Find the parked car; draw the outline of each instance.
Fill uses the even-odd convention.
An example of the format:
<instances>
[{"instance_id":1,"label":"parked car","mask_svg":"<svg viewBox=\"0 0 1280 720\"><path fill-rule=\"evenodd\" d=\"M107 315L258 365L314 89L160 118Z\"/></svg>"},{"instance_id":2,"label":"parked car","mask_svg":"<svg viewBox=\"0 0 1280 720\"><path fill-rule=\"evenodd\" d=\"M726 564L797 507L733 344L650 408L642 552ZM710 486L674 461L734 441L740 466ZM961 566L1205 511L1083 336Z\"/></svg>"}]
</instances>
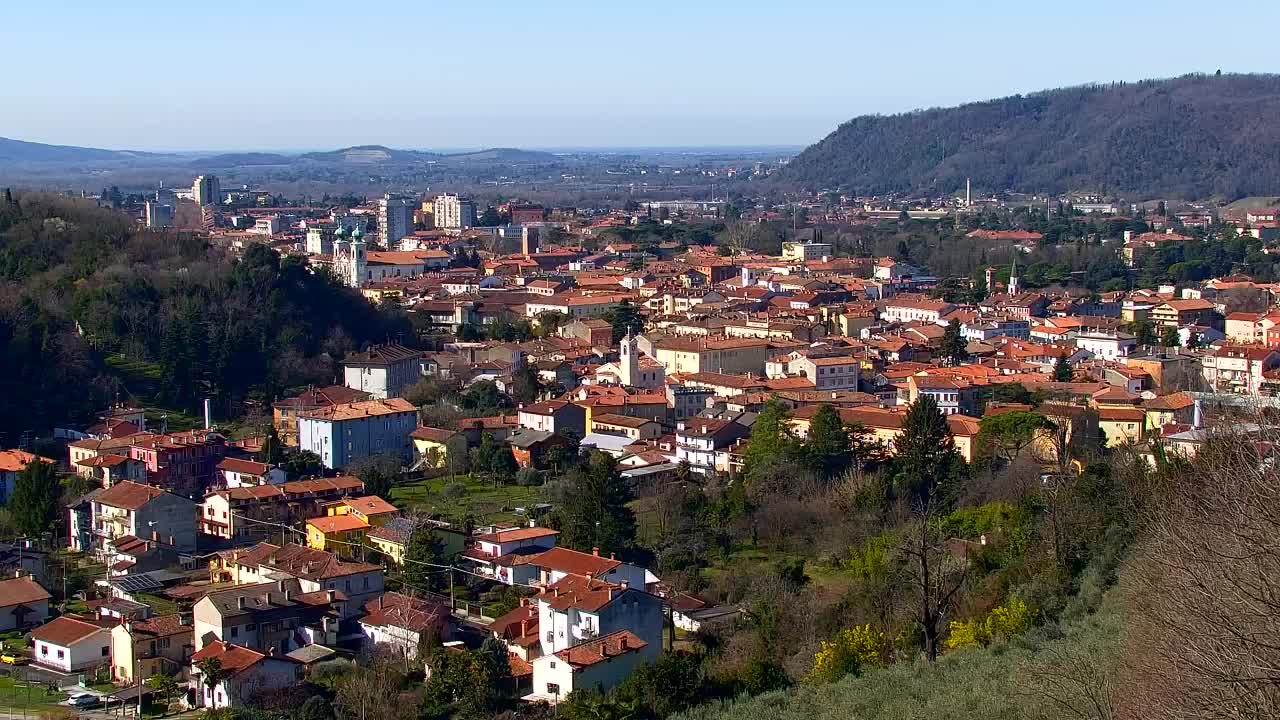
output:
<instances>
[{"instance_id":1,"label":"parked car","mask_svg":"<svg viewBox=\"0 0 1280 720\"><path fill-rule=\"evenodd\" d=\"M0 655L0 663L11 665L19 665L28 662L28 658L24 656L14 653L6 652Z\"/></svg>"},{"instance_id":2,"label":"parked car","mask_svg":"<svg viewBox=\"0 0 1280 720\"><path fill-rule=\"evenodd\" d=\"M93 708L102 704L102 700L100 696L89 693L78 693L69 697L66 703L68 706L80 708Z\"/></svg>"}]
</instances>

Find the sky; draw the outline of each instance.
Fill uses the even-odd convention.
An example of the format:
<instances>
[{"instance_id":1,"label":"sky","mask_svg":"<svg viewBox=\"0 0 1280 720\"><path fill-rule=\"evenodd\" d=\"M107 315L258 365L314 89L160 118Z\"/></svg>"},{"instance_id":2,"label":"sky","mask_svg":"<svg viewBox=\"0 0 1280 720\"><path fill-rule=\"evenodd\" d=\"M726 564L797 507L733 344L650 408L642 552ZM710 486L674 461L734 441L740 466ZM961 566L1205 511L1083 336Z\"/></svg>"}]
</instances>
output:
<instances>
[{"instance_id":1,"label":"sky","mask_svg":"<svg viewBox=\"0 0 1280 720\"><path fill-rule=\"evenodd\" d=\"M1273 43L1231 29L1275 27L1280 21L1280 2L1108 2L1038 3L978 0L730 2L707 0L484 2L277 0L269 2L10 0L3 11L9 31L0 47L5 79L0 96L0 136L40 142L141 150L304 150L371 144L423 149L804 145L820 139L844 121L861 114L901 112L1083 83L1176 76L1190 72L1277 72L1280 65Z\"/></svg>"}]
</instances>

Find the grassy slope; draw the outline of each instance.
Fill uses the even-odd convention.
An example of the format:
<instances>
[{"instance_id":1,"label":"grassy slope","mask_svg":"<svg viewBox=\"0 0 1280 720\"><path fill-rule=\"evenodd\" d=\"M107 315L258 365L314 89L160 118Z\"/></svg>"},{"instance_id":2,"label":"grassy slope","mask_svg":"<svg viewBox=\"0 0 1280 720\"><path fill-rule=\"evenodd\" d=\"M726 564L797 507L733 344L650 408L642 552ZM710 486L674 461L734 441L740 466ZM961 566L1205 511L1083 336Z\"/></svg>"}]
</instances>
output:
<instances>
[{"instance_id":1,"label":"grassy slope","mask_svg":"<svg viewBox=\"0 0 1280 720\"><path fill-rule=\"evenodd\" d=\"M445 476L394 487L390 500L398 506L441 515L454 522L460 522L469 514L478 522L512 521L518 518L512 511L516 507L524 507L541 502L542 488L511 485L501 485L495 488L491 482L482 482L471 475L453 477ZM462 496L454 498L445 497L442 490L453 482L461 483L467 491Z\"/></svg>"},{"instance_id":2,"label":"grassy slope","mask_svg":"<svg viewBox=\"0 0 1280 720\"><path fill-rule=\"evenodd\" d=\"M1117 649L1122 617L1114 601L1108 601L1098 613L1086 617L1068 628L1062 638L1048 639L1042 630L1030 638L990 648L951 651L936 663L900 664L822 686L800 686L789 690L703 706L680 716L678 720L898 720L918 718L932 720L1023 720L1028 717L1067 718L1035 692L1038 672L1064 653L1086 657L1104 665Z\"/></svg>"}]
</instances>

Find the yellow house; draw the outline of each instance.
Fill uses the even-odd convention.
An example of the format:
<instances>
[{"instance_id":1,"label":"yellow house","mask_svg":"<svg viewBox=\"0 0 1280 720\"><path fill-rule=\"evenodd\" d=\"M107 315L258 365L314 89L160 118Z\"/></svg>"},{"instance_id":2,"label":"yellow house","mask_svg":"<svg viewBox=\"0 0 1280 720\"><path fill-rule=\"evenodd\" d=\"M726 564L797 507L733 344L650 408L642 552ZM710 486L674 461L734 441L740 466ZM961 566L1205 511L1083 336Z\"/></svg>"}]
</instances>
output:
<instances>
[{"instance_id":1,"label":"yellow house","mask_svg":"<svg viewBox=\"0 0 1280 720\"><path fill-rule=\"evenodd\" d=\"M309 519L306 522L307 545L313 549L324 550L349 558L359 557L370 524L353 514L347 513Z\"/></svg>"},{"instance_id":2,"label":"yellow house","mask_svg":"<svg viewBox=\"0 0 1280 720\"><path fill-rule=\"evenodd\" d=\"M455 431L440 428L426 427L419 427L409 434L413 442L416 457L424 460L423 467L441 468L446 466L448 459L448 442L459 434Z\"/></svg>"},{"instance_id":3,"label":"yellow house","mask_svg":"<svg viewBox=\"0 0 1280 720\"><path fill-rule=\"evenodd\" d=\"M1115 447L1130 442L1138 442L1142 437L1147 414L1142 409L1136 408L1103 407L1098 409L1099 428L1106 439L1108 446Z\"/></svg>"},{"instance_id":4,"label":"yellow house","mask_svg":"<svg viewBox=\"0 0 1280 720\"><path fill-rule=\"evenodd\" d=\"M361 520L368 526L379 526L400 513L397 507L377 496L364 496L356 498L347 497L338 502L329 504L326 508L326 515L331 517L338 516L352 516Z\"/></svg>"}]
</instances>

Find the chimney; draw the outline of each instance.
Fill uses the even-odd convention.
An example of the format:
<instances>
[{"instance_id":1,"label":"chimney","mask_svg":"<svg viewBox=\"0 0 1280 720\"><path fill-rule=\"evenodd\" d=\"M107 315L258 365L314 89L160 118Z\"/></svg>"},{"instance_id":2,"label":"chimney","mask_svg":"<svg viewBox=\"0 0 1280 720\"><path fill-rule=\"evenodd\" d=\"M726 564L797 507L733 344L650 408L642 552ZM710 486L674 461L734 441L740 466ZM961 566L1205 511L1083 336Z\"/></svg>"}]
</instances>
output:
<instances>
[{"instance_id":1,"label":"chimney","mask_svg":"<svg viewBox=\"0 0 1280 720\"><path fill-rule=\"evenodd\" d=\"M608 658L607 647L607 642L600 642L600 654L601 658Z\"/></svg>"},{"instance_id":2,"label":"chimney","mask_svg":"<svg viewBox=\"0 0 1280 720\"><path fill-rule=\"evenodd\" d=\"M615 554L614 552L610 552L609 559L611 560L615 560Z\"/></svg>"},{"instance_id":3,"label":"chimney","mask_svg":"<svg viewBox=\"0 0 1280 720\"><path fill-rule=\"evenodd\" d=\"M240 595L237 599L237 608L243 610L245 607L245 597Z\"/></svg>"},{"instance_id":4,"label":"chimney","mask_svg":"<svg viewBox=\"0 0 1280 720\"><path fill-rule=\"evenodd\" d=\"M179 612L178 615L179 624L185 626L190 626L192 623L193 617L190 612Z\"/></svg>"},{"instance_id":5,"label":"chimney","mask_svg":"<svg viewBox=\"0 0 1280 720\"><path fill-rule=\"evenodd\" d=\"M332 590L326 590L326 600L330 603L335 602L336 598L336 591Z\"/></svg>"},{"instance_id":6,"label":"chimney","mask_svg":"<svg viewBox=\"0 0 1280 720\"><path fill-rule=\"evenodd\" d=\"M151 540L154 542L158 542L159 537L157 531L153 530L151 536Z\"/></svg>"},{"instance_id":7,"label":"chimney","mask_svg":"<svg viewBox=\"0 0 1280 720\"><path fill-rule=\"evenodd\" d=\"M621 635L619 639L620 645L620 650L627 650L627 640L625 635Z\"/></svg>"},{"instance_id":8,"label":"chimney","mask_svg":"<svg viewBox=\"0 0 1280 720\"><path fill-rule=\"evenodd\" d=\"M268 591L265 594L264 599L265 605L270 606L272 603L273 598L272 593Z\"/></svg>"},{"instance_id":9,"label":"chimney","mask_svg":"<svg viewBox=\"0 0 1280 720\"><path fill-rule=\"evenodd\" d=\"M275 652L275 646L270 646L272 647L268 647L265 653L268 657L270 657L274 656Z\"/></svg>"},{"instance_id":10,"label":"chimney","mask_svg":"<svg viewBox=\"0 0 1280 720\"><path fill-rule=\"evenodd\" d=\"M282 579L277 581L277 589L283 592L286 590L285 585L286 581Z\"/></svg>"},{"instance_id":11,"label":"chimney","mask_svg":"<svg viewBox=\"0 0 1280 720\"><path fill-rule=\"evenodd\" d=\"M520 637L523 637L527 635L527 620L522 619L520 622Z\"/></svg>"},{"instance_id":12,"label":"chimney","mask_svg":"<svg viewBox=\"0 0 1280 720\"><path fill-rule=\"evenodd\" d=\"M599 555L599 548L597 547L593 547L592 550L592 555L598 557Z\"/></svg>"},{"instance_id":13,"label":"chimney","mask_svg":"<svg viewBox=\"0 0 1280 720\"><path fill-rule=\"evenodd\" d=\"M286 604L291 603L292 599L292 595L291 590L287 589L283 591L284 595L284 600Z\"/></svg>"},{"instance_id":14,"label":"chimney","mask_svg":"<svg viewBox=\"0 0 1280 720\"><path fill-rule=\"evenodd\" d=\"M384 606L384 595L380 594L377 599L377 607L381 610Z\"/></svg>"},{"instance_id":15,"label":"chimney","mask_svg":"<svg viewBox=\"0 0 1280 720\"><path fill-rule=\"evenodd\" d=\"M176 545L175 541L174 536L170 535L169 537L168 535L168 544L170 547L174 547Z\"/></svg>"}]
</instances>

